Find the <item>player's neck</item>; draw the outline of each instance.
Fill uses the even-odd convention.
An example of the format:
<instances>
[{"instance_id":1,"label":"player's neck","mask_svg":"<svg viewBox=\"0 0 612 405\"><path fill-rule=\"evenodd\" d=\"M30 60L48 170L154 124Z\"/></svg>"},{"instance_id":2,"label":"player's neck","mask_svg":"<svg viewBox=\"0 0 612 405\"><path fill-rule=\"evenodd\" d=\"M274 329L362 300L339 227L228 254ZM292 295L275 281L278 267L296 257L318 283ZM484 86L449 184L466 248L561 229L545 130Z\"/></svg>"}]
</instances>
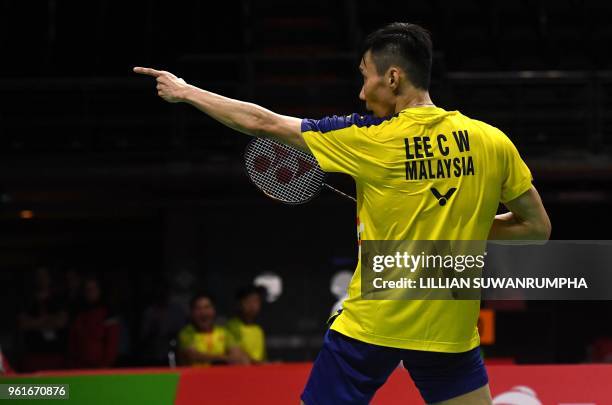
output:
<instances>
[{"instance_id":1,"label":"player's neck","mask_svg":"<svg viewBox=\"0 0 612 405\"><path fill-rule=\"evenodd\" d=\"M397 96L395 111L397 113L403 110L408 108L423 107L435 107L435 106L427 90L421 90L413 87L408 89L402 94Z\"/></svg>"}]
</instances>

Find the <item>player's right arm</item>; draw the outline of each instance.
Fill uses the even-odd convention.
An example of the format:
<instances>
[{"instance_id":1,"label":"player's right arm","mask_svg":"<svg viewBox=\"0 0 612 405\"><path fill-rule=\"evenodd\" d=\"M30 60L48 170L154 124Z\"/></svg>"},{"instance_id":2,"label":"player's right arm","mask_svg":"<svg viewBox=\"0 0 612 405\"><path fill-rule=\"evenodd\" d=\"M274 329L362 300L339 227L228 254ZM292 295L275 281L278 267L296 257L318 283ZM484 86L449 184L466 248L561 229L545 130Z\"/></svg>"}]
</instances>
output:
<instances>
[{"instance_id":1,"label":"player's right arm","mask_svg":"<svg viewBox=\"0 0 612 405\"><path fill-rule=\"evenodd\" d=\"M252 136L263 137L268 137L304 151L310 152L302 136L301 127L302 119L278 114L255 104L229 98L199 88L189 84L169 72L142 67L135 67L134 72L156 78L158 95L167 101L173 103L184 102L192 105L221 123L235 130Z\"/></svg>"},{"instance_id":2,"label":"player's right arm","mask_svg":"<svg viewBox=\"0 0 612 405\"><path fill-rule=\"evenodd\" d=\"M537 190L532 186L530 189L516 198L503 204L508 208L509 212L495 216L489 235L489 240L548 240L551 232L551 223Z\"/></svg>"}]
</instances>

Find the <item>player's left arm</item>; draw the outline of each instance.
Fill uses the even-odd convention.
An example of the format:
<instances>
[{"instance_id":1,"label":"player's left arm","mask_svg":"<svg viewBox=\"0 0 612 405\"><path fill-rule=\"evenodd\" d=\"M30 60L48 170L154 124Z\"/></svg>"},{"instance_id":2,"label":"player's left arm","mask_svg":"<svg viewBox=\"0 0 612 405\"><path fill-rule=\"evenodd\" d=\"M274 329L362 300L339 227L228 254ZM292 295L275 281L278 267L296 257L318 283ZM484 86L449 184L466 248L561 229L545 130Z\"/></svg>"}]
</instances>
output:
<instances>
[{"instance_id":1,"label":"player's left arm","mask_svg":"<svg viewBox=\"0 0 612 405\"><path fill-rule=\"evenodd\" d=\"M550 238L551 230L551 222L539 194L532 183L533 178L531 172L521 157L516 147L508 137L496 128L492 128L492 139L496 139L499 146L496 150L502 176L500 200L505 205L509 212L495 216L488 238L490 240L505 241L537 243L543 243Z\"/></svg>"},{"instance_id":2,"label":"player's left arm","mask_svg":"<svg viewBox=\"0 0 612 405\"><path fill-rule=\"evenodd\" d=\"M184 102L192 105L221 123L233 129L251 136L268 137L309 153L309 149L303 138L301 131L301 119L294 117L278 114L255 104L241 101L222 96L199 88L189 84L169 72L141 67L135 67L134 72L156 78L158 95L166 101L173 103Z\"/></svg>"},{"instance_id":3,"label":"player's left arm","mask_svg":"<svg viewBox=\"0 0 612 405\"><path fill-rule=\"evenodd\" d=\"M550 238L551 230L551 222L537 190L532 186L529 190L514 199L503 204L510 210L507 213L496 215L489 233L488 240L502 240L509 241L513 240L534 241L545 241Z\"/></svg>"}]
</instances>

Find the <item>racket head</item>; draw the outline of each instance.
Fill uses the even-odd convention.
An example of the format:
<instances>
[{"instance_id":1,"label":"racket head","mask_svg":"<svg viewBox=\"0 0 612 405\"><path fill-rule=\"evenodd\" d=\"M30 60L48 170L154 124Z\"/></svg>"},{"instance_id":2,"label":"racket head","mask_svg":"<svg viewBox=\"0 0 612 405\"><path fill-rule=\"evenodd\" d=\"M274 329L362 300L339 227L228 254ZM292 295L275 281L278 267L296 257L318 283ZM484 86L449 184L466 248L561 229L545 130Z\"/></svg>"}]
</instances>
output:
<instances>
[{"instance_id":1,"label":"racket head","mask_svg":"<svg viewBox=\"0 0 612 405\"><path fill-rule=\"evenodd\" d=\"M247 146L244 154L246 171L251 181L265 194L269 197L287 204L302 204L310 201L320 193L326 176L319 166L314 156L310 154L267 138L255 138Z\"/></svg>"}]
</instances>

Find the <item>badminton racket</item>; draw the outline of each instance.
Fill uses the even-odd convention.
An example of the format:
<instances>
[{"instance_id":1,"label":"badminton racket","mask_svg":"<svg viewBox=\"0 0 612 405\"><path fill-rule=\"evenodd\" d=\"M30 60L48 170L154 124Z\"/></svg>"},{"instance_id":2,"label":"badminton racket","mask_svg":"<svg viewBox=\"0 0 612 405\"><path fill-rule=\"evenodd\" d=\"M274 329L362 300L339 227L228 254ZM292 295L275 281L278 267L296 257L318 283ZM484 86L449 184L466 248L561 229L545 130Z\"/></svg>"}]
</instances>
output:
<instances>
[{"instance_id":1,"label":"badminton racket","mask_svg":"<svg viewBox=\"0 0 612 405\"><path fill-rule=\"evenodd\" d=\"M325 183L326 175L319 166L314 156L278 142L265 138L256 138L247 145L244 156L247 174L253 183L266 195L276 200L289 204L303 204L318 196L323 188L329 189L346 198L356 201L353 197Z\"/></svg>"}]
</instances>

